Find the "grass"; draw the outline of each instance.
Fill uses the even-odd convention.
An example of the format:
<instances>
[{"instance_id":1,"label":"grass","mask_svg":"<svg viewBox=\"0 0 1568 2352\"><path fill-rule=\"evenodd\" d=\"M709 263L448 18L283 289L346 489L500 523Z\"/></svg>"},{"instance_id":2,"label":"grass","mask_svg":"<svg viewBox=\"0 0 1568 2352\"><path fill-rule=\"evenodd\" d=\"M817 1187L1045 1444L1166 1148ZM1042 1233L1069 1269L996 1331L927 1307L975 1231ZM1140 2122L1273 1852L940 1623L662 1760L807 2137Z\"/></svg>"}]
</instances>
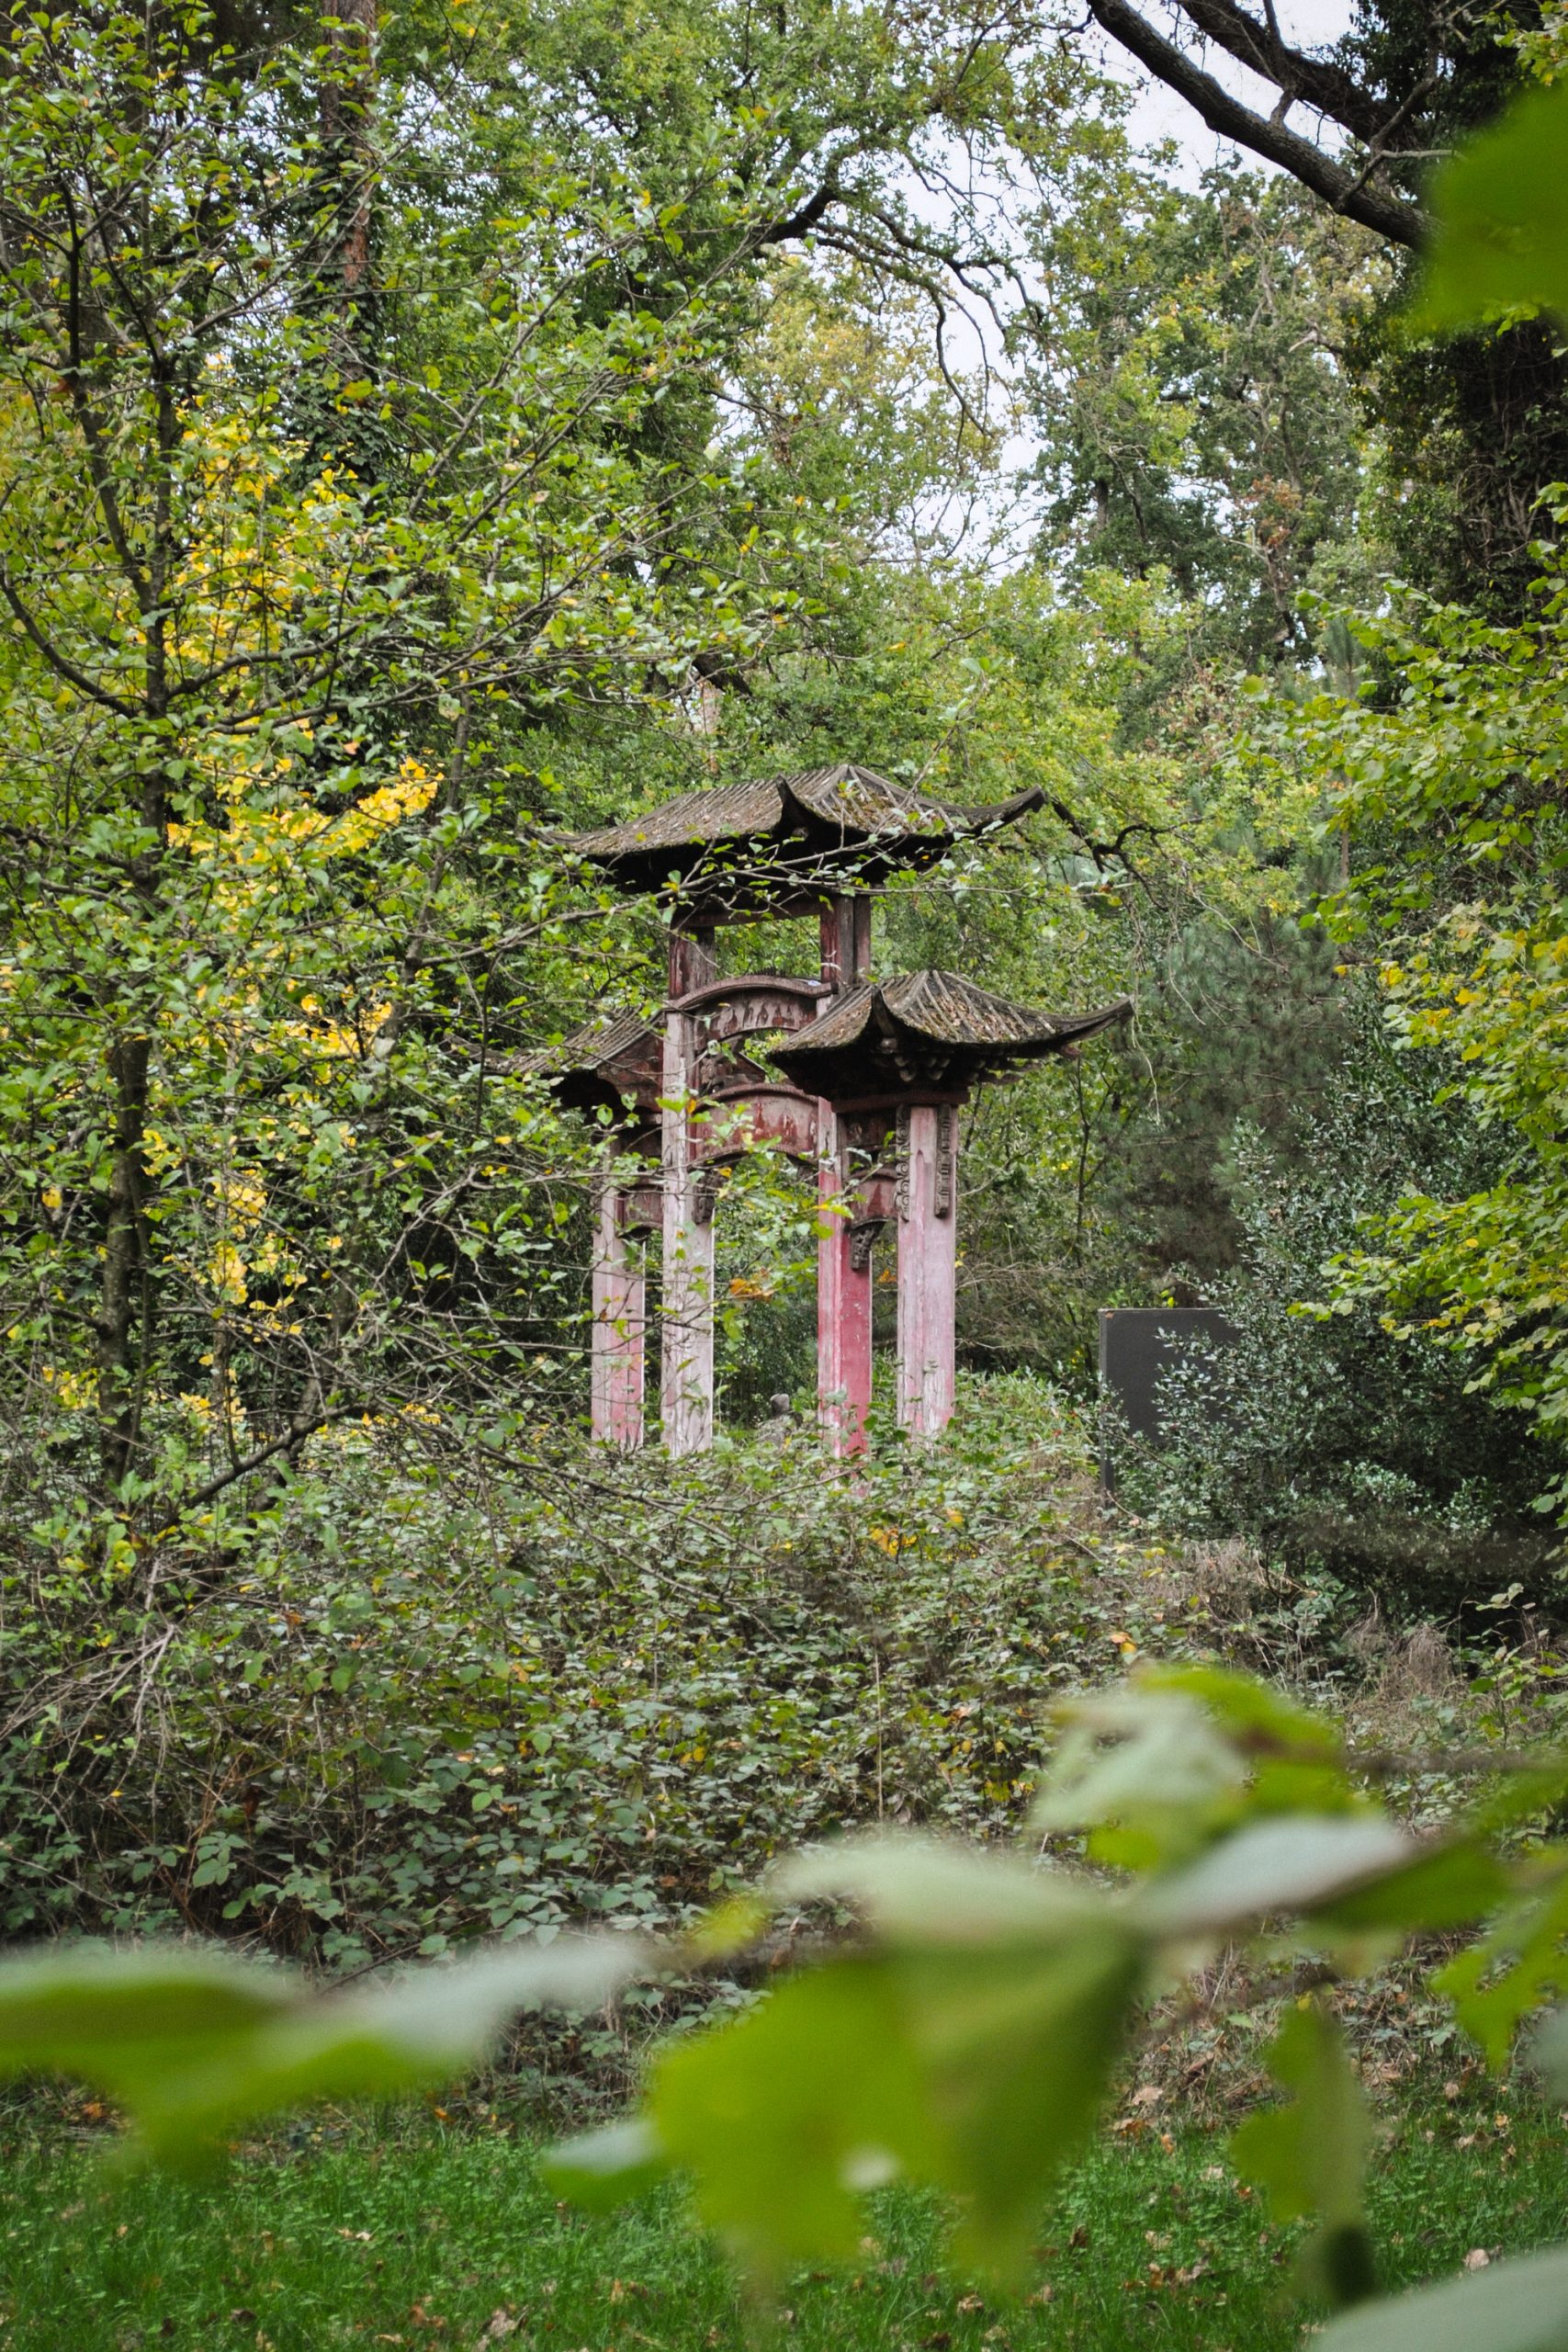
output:
<instances>
[{"instance_id":1,"label":"grass","mask_svg":"<svg viewBox=\"0 0 1568 2352\"><path fill-rule=\"evenodd\" d=\"M238 2161L218 2183L106 2177L99 2148L13 2119L0 2197L0 2352L119 2352L170 2344L195 2352L328 2352L336 2346L537 2346L540 2352L716 2352L748 2341L748 2312L731 2273L711 2243L687 2229L672 2195L592 2221L559 2210L539 2183L528 2143L504 2130L404 2118L295 2134ZM1018 2305L978 2297L938 2274L941 2219L931 2201L898 2195L878 2202L857 2269L794 2279L784 2296L783 2332L801 2352L1088 2352L1130 2345L1222 2352L1280 2352L1296 2342L1303 2315L1287 2291L1292 2242L1235 2183L1218 2135L1150 2133L1100 2145L1070 2180L1045 2237L1034 2295ZM1561 2119L1518 2107L1510 2117L1450 2111L1401 2125L1373 2168L1373 2221L1391 2286L1451 2273L1472 2248L1517 2252L1568 2233L1568 2146Z\"/></svg>"}]
</instances>

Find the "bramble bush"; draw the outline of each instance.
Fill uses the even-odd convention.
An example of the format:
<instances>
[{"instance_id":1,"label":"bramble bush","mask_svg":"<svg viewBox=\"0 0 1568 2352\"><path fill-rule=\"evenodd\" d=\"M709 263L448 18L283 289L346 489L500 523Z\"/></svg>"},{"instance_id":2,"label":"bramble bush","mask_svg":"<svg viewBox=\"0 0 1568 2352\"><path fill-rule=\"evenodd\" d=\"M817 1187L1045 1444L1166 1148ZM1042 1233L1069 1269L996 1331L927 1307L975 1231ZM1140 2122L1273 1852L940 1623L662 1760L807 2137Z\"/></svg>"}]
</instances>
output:
<instances>
[{"instance_id":1,"label":"bramble bush","mask_svg":"<svg viewBox=\"0 0 1568 2352\"><path fill-rule=\"evenodd\" d=\"M1177 1648L1209 1638L1202 1597L1187 1595L1168 1623L1137 1539L1107 1532L1091 1497L1088 1427L1043 1385L1023 1378L969 1384L952 1443L926 1453L886 1435L854 1474L829 1465L808 1428L782 1447L729 1440L706 1462L612 1458L558 1429L530 1431L488 1466L477 1449L466 1477L420 1453L418 1421L348 1427L317 1439L267 1511L230 1525L222 1553L205 1557L175 1534L123 1560L63 1555L40 1536L12 1547L0 1649L0 1921L6 1934L161 1929L241 1936L339 1969L495 1934L516 1937L588 1917L670 1925L749 1877L783 1849L849 1824L915 1820L987 1838L1009 1829L1029 1797L1042 1706L1145 1638Z\"/></svg>"}]
</instances>

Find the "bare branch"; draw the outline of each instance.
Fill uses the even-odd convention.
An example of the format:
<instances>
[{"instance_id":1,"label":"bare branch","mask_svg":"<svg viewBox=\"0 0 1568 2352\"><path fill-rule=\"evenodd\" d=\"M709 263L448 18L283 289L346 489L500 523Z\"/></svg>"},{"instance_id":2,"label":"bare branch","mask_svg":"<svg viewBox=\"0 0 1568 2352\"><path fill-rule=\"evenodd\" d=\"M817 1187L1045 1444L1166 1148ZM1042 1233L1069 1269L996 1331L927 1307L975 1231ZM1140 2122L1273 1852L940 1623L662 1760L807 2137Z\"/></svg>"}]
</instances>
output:
<instances>
[{"instance_id":1,"label":"bare branch","mask_svg":"<svg viewBox=\"0 0 1568 2352\"><path fill-rule=\"evenodd\" d=\"M1374 141L1382 128L1377 101L1342 67L1293 48L1280 38L1270 0L1267 0L1269 24L1261 24L1232 0L1179 0L1183 11L1203 35L1261 76L1273 82L1287 97L1302 101L1366 142Z\"/></svg>"},{"instance_id":2,"label":"bare branch","mask_svg":"<svg viewBox=\"0 0 1568 2352\"><path fill-rule=\"evenodd\" d=\"M1334 161L1308 140L1247 107L1155 28L1126 0L1088 0L1091 13L1100 26L1158 78L1190 102L1211 129L1286 170L1335 209L1404 247L1418 247L1424 233L1423 217L1416 207L1364 186L1357 174Z\"/></svg>"}]
</instances>

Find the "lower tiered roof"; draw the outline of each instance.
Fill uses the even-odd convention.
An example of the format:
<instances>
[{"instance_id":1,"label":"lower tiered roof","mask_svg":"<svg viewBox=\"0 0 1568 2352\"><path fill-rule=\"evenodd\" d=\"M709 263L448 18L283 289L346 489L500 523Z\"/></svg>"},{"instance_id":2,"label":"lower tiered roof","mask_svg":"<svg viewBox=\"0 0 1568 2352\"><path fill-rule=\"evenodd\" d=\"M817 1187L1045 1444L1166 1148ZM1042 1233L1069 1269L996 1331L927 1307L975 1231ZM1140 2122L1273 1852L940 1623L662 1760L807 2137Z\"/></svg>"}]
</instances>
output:
<instances>
[{"instance_id":1,"label":"lower tiered roof","mask_svg":"<svg viewBox=\"0 0 1568 2352\"><path fill-rule=\"evenodd\" d=\"M802 1090L840 1103L917 1098L921 1091L953 1095L1016 1063L1060 1054L1128 1016L1133 1003L1124 998L1093 1012L1052 1014L1001 998L949 971L929 969L860 985L845 993L826 1013L770 1050L770 1058Z\"/></svg>"}]
</instances>

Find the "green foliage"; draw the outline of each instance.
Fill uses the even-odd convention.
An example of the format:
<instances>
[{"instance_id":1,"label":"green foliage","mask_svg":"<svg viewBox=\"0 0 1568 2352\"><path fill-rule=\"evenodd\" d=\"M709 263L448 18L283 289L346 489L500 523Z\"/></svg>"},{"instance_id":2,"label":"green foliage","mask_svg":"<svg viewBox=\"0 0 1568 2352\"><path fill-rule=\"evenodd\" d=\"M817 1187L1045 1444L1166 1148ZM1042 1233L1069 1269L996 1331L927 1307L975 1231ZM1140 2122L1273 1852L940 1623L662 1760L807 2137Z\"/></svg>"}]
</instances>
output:
<instances>
[{"instance_id":1,"label":"green foliage","mask_svg":"<svg viewBox=\"0 0 1568 2352\"><path fill-rule=\"evenodd\" d=\"M1531 1510L1542 1467L1527 1429L1502 1423L1469 1385L1469 1368L1415 1332L1390 1330L1369 1301L1345 1302L1333 1316L1300 1311L1324 1295L1325 1270L1416 1186L1429 1195L1463 1195L1491 1174L1489 1138L1458 1102L1434 1105L1447 1070L1432 1053L1398 1053L1364 991L1359 1006L1343 1008L1340 1058L1325 1066L1313 1095L1311 1148L1292 1151L1244 1118L1232 1126L1221 1172L1242 1239L1241 1262L1204 1286L1204 1297L1224 1309L1235 1336L1222 1350L1193 1344L1162 1379L1162 1443L1157 1452L1119 1444L1119 1492L1125 1504L1190 1537L1241 1534L1293 1575L1332 1580L1350 1605L1447 1616L1513 1583L1542 1600L1552 1590L1552 1544Z\"/></svg>"},{"instance_id":2,"label":"green foliage","mask_svg":"<svg viewBox=\"0 0 1568 2352\"><path fill-rule=\"evenodd\" d=\"M1264 2110L1247 2120L1232 2139L1232 2156L1239 2171L1266 2188L1271 2211L1282 2221L1312 2215L1318 2227L1303 2257L1303 2277L1310 2282L1321 2278L1327 2299L1337 2305L1358 2301L1375 2291L1371 2245L1363 2219L1365 2174L1371 2136L1366 2102L1331 2014L1310 1998L1289 2011L1269 2054L1269 2072L1292 2098L1285 2107Z\"/></svg>"},{"instance_id":3,"label":"green foliage","mask_svg":"<svg viewBox=\"0 0 1568 2352\"><path fill-rule=\"evenodd\" d=\"M1540 309L1568 314L1568 277L1563 269L1564 232L1568 229L1561 162L1568 124L1568 89L1560 84L1530 91L1517 100L1501 121L1472 141L1436 175L1431 190L1432 249L1416 315L1417 323L1428 329L1460 329L1494 317Z\"/></svg>"},{"instance_id":4,"label":"green foliage","mask_svg":"<svg viewBox=\"0 0 1568 2352\"><path fill-rule=\"evenodd\" d=\"M936 1453L884 1442L854 1485L829 1474L809 1425L784 1448L727 1444L708 1462L671 1467L654 1453L614 1468L582 1442L539 1432L457 1478L445 1452L390 1459L385 1430L352 1428L323 1441L235 1552L164 1549L155 1587L129 1562L90 1574L35 1543L17 1559L6 1601L0 1897L8 1935L182 1928L260 1938L274 1950L344 1965L598 1918L678 1921L802 1841L878 1817L923 1819L982 1837L1005 1829L1029 1802L1041 1706L1113 1657L1107 1634L1178 1647L1213 1635L1201 1606L1158 1608L1136 1546L1086 1534L1087 1431L1037 1383L966 1389L953 1442Z\"/></svg>"},{"instance_id":5,"label":"green foliage","mask_svg":"<svg viewBox=\"0 0 1568 2352\"><path fill-rule=\"evenodd\" d=\"M1012 1926L985 1931L989 1906L983 1866L973 1871L951 1937L931 1936L932 1883L913 1853L897 1858L908 1882L891 1926L883 1918L884 1951L798 1977L750 2016L679 2046L657 2064L648 2098L648 2121L665 2159L695 2175L699 2211L766 2278L805 2260L851 2255L863 2227L861 2193L884 2179L903 2177L963 2197L962 2256L987 2269L1016 2275L1029 2252L1043 2196L1091 2127L1119 2047L1119 2025L1139 1966L1135 1943L1109 1923L1073 1915ZM832 1873L839 1892L853 1899L860 1875L847 1852ZM870 1852L874 1917L890 1858Z\"/></svg>"},{"instance_id":6,"label":"green foliage","mask_svg":"<svg viewBox=\"0 0 1568 2352\"><path fill-rule=\"evenodd\" d=\"M1568 1889L1557 1871L1550 1871L1545 1886L1533 1888L1517 1903L1507 1909L1484 1938L1456 1956L1443 1969L1439 1981L1461 2024L1484 2052L1491 2066L1501 2067L1521 2023L1534 2014L1545 1999L1568 1988L1568 1967L1562 1947L1568 1922Z\"/></svg>"},{"instance_id":7,"label":"green foliage","mask_svg":"<svg viewBox=\"0 0 1568 2352\"><path fill-rule=\"evenodd\" d=\"M1290 181L1216 167L1195 194L1108 162L1070 209L1053 209L1031 226L1044 286L1040 362L1028 379L1045 448L1039 466L1049 489L1043 548L1067 551L1078 577L1102 570L1165 578L1179 601L1184 625L1155 656L1142 701L1176 684L1179 699L1195 664L1241 662L1270 666L1307 652L1311 632L1301 592L1352 535L1360 465L1360 427L1339 358L1349 316L1376 291L1387 271L1371 237L1322 210Z\"/></svg>"},{"instance_id":8,"label":"green foliage","mask_svg":"<svg viewBox=\"0 0 1568 2352\"><path fill-rule=\"evenodd\" d=\"M1359 1792L1330 1727L1243 1677L1201 1667L1153 1673L1116 1713L1084 1719L1107 1751L1102 1771L1079 1743L1046 1779L1043 1815L1131 1833L1132 1886L1020 1857L981 1857L886 1834L782 1866L764 1884L750 1921L713 1922L708 1939L747 1935L772 1908L826 1901L850 1908L860 1932L735 2019L675 2041L654 2064L639 2127L558 2151L547 2177L592 2204L647 2188L662 2163L692 2176L700 2210L761 2278L856 2250L866 2191L898 2177L944 2188L954 2207L960 2258L998 2278L1016 2278L1033 2241L1043 2199L1089 2129L1147 1993L1170 1968L1293 1918L1303 1949L1351 1969L1362 1939L1484 1918L1517 1876L1461 1826L1419 1844ZM630 1975L689 1969L702 1939L649 1948L613 1936L412 1974L375 1994L304 1996L276 1974L204 1960L72 1955L14 1963L0 1988L0 2046L11 2069L60 2070L109 2089L133 2110L153 2154L188 2157L250 2115L313 2096L398 2090L452 2070L525 2000L596 2001ZM1292 2102L1241 2127L1235 2157L1266 2186L1278 2218L1312 2221L1306 2268L1334 2301L1359 2300L1371 2289L1362 2181L1368 2131L1356 2083L1328 2010L1309 2000L1288 2010L1269 2063ZM1476 2295L1522 2343L1539 2341L1538 2271L1501 2267Z\"/></svg>"},{"instance_id":9,"label":"green foliage","mask_svg":"<svg viewBox=\"0 0 1568 2352\"><path fill-rule=\"evenodd\" d=\"M175 2163L198 2162L256 2117L324 2098L389 2097L451 2080L486 2054L503 2023L524 2006L552 2001L587 2010L608 1999L646 1957L633 1939L609 1944L568 1938L526 1951L492 1954L438 1974L323 1997L295 1976L217 1954L148 1946L133 1954L77 1945L61 1958L17 1957L0 1966L0 2073L57 2072L107 2093L130 2116L146 2154Z\"/></svg>"},{"instance_id":10,"label":"green foliage","mask_svg":"<svg viewBox=\"0 0 1568 2352\"><path fill-rule=\"evenodd\" d=\"M1135 1891L1120 1896L1094 1879L883 1839L784 1871L766 1892L773 1902L828 1894L851 1905L868 1940L655 2064L644 2112L652 2141L695 2180L699 2208L762 2275L853 2245L855 2191L897 2175L942 2185L955 2198L963 2259L1002 2276L1016 2270L1055 2171L1091 2120L1145 1993L1174 1959L1296 1914L1305 1947L1348 1960L1361 1937L1483 1918L1506 1892L1508 1877L1463 1830L1424 1850L1356 1790L1329 1726L1242 1677L1202 1667L1147 1673L1122 1698L1073 1710L1079 1729L1047 1777L1037 1821L1102 1833L1088 1850L1137 1871ZM1310 2007L1289 2015L1270 2064L1295 2103L1244 2127L1235 2156L1269 2187L1283 2218L1311 2214L1318 2231L1308 2264L1339 2301L1371 2291L1360 2186L1366 2141L1358 2092L1329 2017ZM590 2161L581 2142L563 2151L558 2179L569 2190ZM614 2176L613 2159L592 2163L592 2197L600 2201ZM650 2143L633 2146L628 2189L646 2180Z\"/></svg>"},{"instance_id":11,"label":"green foliage","mask_svg":"<svg viewBox=\"0 0 1568 2352\"><path fill-rule=\"evenodd\" d=\"M1450 1073L1447 1090L1494 1140L1499 1164L1477 1188L1449 1193L1409 1182L1367 1226L1364 1245L1340 1261L1334 1304L1348 1314L1363 1302L1380 1308L1389 1332L1455 1350L1472 1385L1530 1414L1551 1440L1563 1413L1557 1298L1563 1216L1557 1012L1562 843L1556 784L1562 754L1562 674L1565 582L1555 548L1542 547L1537 616L1510 629L1406 595L1383 620L1359 625L1399 693L1314 697L1283 727L1292 770L1318 782L1325 830L1348 828L1365 853L1327 916L1355 954L1374 956L1397 1038L1441 1056Z\"/></svg>"}]
</instances>

